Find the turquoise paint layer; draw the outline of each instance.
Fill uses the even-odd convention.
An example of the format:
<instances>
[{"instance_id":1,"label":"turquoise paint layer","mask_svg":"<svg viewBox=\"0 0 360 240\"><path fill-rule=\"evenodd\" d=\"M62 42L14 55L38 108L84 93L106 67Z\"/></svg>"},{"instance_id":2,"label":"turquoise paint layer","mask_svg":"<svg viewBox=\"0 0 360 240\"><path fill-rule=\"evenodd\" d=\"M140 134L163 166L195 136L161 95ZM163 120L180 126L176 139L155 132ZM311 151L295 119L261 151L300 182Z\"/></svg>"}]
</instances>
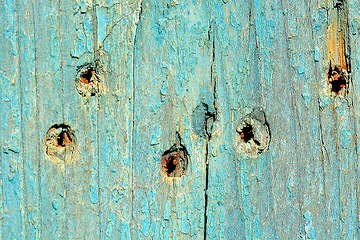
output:
<instances>
[{"instance_id":1,"label":"turquoise paint layer","mask_svg":"<svg viewBox=\"0 0 360 240\"><path fill-rule=\"evenodd\" d=\"M358 91L358 50L359 5L351 0L340 9L348 9L349 30L344 30L351 48L352 78L348 95L343 98L329 94L327 90L328 50L332 45L327 41L331 22L341 10L333 8L339 2L217 1L130 1L126 2L104 1L8 1L1 3L2 40L0 68L1 110L1 138L0 239L203 239L205 234L207 239L322 239L359 238L358 179ZM246 157L238 148L240 138L237 129L242 119L256 107L261 107L265 112L272 136L269 148L255 159ZM64 122L74 129L77 147L62 160L45 155L44 136L51 125ZM161 155L177 142L177 131L189 154L190 163L185 176L179 179L168 178L162 171ZM78 66L96 62L102 86L98 95L84 98L76 92L75 81Z\"/></svg>"}]
</instances>

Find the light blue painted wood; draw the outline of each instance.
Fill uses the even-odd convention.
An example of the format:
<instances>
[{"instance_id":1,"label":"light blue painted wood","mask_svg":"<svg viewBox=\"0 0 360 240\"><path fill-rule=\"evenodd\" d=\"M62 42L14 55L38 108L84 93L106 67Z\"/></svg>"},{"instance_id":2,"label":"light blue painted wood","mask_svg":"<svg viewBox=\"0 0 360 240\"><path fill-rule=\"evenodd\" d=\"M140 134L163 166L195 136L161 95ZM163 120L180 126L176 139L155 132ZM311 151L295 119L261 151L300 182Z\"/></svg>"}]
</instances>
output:
<instances>
[{"instance_id":1,"label":"light blue painted wood","mask_svg":"<svg viewBox=\"0 0 360 240\"><path fill-rule=\"evenodd\" d=\"M339 191L338 162L336 152L336 142L334 132L336 127L335 118L333 109L325 106L323 102L327 103L326 99L333 103L332 98L323 97L323 93L319 91L319 124L321 136L322 161L323 167L323 191L322 189L323 203L325 207L323 211L325 214L322 219L328 219L323 225L325 230L323 234L324 238L340 238L340 228L339 221L340 217L339 200ZM324 77L324 73L329 66L327 59L327 48L322 47L326 38L327 33L326 31L328 23L326 20L327 14L325 9L329 6L324 2L319 2L317 6L315 4L313 13L314 25L314 41L315 49L318 49L318 54L315 64L315 75L320 87L325 87L326 85ZM321 234L320 230L314 229L315 235ZM316 225L317 220L313 220Z\"/></svg>"},{"instance_id":2,"label":"light blue painted wood","mask_svg":"<svg viewBox=\"0 0 360 240\"><path fill-rule=\"evenodd\" d=\"M294 191L291 187L292 184L299 185L300 189L301 213L303 228L301 235L311 239L322 237L326 239L327 231L332 230L325 226L323 219L328 219L326 216L326 203L324 191L324 156L325 152L322 152L321 140L321 125L319 115L319 111L318 98L319 90L314 87L314 83L321 85L325 78L323 72L318 72L319 62L316 60L318 52L314 50L319 48L317 41L322 42L317 36L324 33L325 27L318 31L316 27L320 22L313 20L309 27L299 20L305 13L307 17L303 20L308 22L315 19L320 10L316 4L309 4L305 2L289 2L285 9L292 9L293 14L287 14L287 33L289 40L289 49L293 73L291 75L292 89L295 109L294 116L297 120L299 125L297 137L298 139L296 146L299 158L297 163L299 166L299 171L298 182L289 181L288 186L289 190ZM302 41L303 38L309 41ZM298 92L302 94L293 94Z\"/></svg>"},{"instance_id":3,"label":"light blue painted wood","mask_svg":"<svg viewBox=\"0 0 360 240\"><path fill-rule=\"evenodd\" d=\"M240 239L246 236L246 225L249 215L244 220L244 213L248 207L244 201L244 190L241 186L241 170L242 172L241 162L237 161L237 152L235 144L230 144L235 137L237 125L239 121L238 115L241 110L238 105L243 101L240 95L244 89L241 83L242 80L246 84L247 76L244 80L245 75L249 74L248 66L246 66L247 60L250 54L248 48L250 38L248 24L250 20L248 14L250 6L248 2L238 3L234 1L226 4L219 2L210 5L213 18L212 27L212 36L214 56L213 69L214 73L213 80L216 84L216 95L215 104L217 108L217 120L214 125L215 130L213 137L210 141L209 152L209 199L207 209L207 238L211 239L216 238L236 238ZM258 79L251 78L256 81Z\"/></svg>"},{"instance_id":4,"label":"light blue painted wood","mask_svg":"<svg viewBox=\"0 0 360 240\"><path fill-rule=\"evenodd\" d=\"M25 1L21 3L17 2L17 10L19 18L19 30L18 34L19 44L19 74L21 86L21 103L22 133L21 137L22 141L20 153L24 168L22 181L24 189L23 212L22 239L41 239L41 205L39 161L41 153L41 145L43 144L42 135L39 131L38 115L37 80L36 75L35 50L34 5L34 1Z\"/></svg>"},{"instance_id":5,"label":"light blue painted wood","mask_svg":"<svg viewBox=\"0 0 360 240\"><path fill-rule=\"evenodd\" d=\"M355 132L353 118L353 109L352 105L353 99L352 88L350 87L348 95L344 98L338 97L334 99L324 93L320 93L320 110L324 155L325 159L324 163L325 189L325 201L327 213L326 217L331 220L326 223L328 237L337 238L358 238L358 232L354 229L357 229L359 224L355 217L358 216L357 197L357 193L355 185L348 183L356 181L356 176L357 168L356 163L358 158L354 134ZM332 61L344 65L341 61L342 56L341 47L336 47L335 51L331 46L331 41L335 42L336 46L341 46L344 37L341 33L345 34L345 41L349 41L349 33L346 25L342 22L347 12L347 7L344 3L343 10L331 9L328 14L330 19L327 23L327 27L328 31L324 35L329 39L329 31L331 39L327 41L328 45L328 49L321 49L322 57L326 61L320 61L320 66L323 71L327 69L326 62ZM333 25L343 30L338 30L336 34L332 33ZM350 72L350 62L347 67ZM314 228L314 232L321 233ZM350 54L349 49L345 53ZM351 18L347 20L351 23ZM354 82L355 78L350 80ZM352 50L354 47L350 45Z\"/></svg>"},{"instance_id":6,"label":"light blue painted wood","mask_svg":"<svg viewBox=\"0 0 360 240\"><path fill-rule=\"evenodd\" d=\"M46 149L44 144L46 135L49 128L55 124L64 122L63 93L63 81L61 67L60 30L59 25L60 21L59 6L57 2L51 1L34 1L34 10L37 14L34 20L35 30L35 60L36 67L35 71L37 83L38 113L39 132L41 141L44 141L41 145L41 150L39 158L40 163L39 174L40 178L41 218L41 238L46 239L55 238L59 238L67 235L66 208L66 188L65 171L64 166L59 159L46 155Z\"/></svg>"},{"instance_id":7,"label":"light blue painted wood","mask_svg":"<svg viewBox=\"0 0 360 240\"><path fill-rule=\"evenodd\" d=\"M162 239L200 239L204 237L205 186L206 170L206 140L195 133L204 129L192 129L192 114L195 109L202 102L211 105L212 88L210 75L212 57L212 43L209 38L210 16L205 2L177 2L143 1L140 8L139 17L135 39L134 66L134 132L132 152L133 176L133 201L132 238L137 239L157 238ZM182 144L188 149L190 160L185 176L178 178L170 178L163 174L161 163L162 154L176 144L176 132L180 134Z\"/></svg>"},{"instance_id":8,"label":"light blue painted wood","mask_svg":"<svg viewBox=\"0 0 360 240\"><path fill-rule=\"evenodd\" d=\"M2 238L7 238L20 239L22 235L22 228L24 220L23 203L23 193L22 180L23 166L20 153L21 149L21 90L21 83L19 69L19 41L17 33L19 29L18 15L16 11L16 3L12 1L7 1L2 4L1 9L2 14L1 18L5 25L1 27L1 35L3 40L1 53L6 61L1 61L1 69L0 73L2 102L1 103L1 133L1 142L2 146L1 151L1 207L2 211L1 216L1 220L2 226L1 230L2 234L0 234Z\"/></svg>"},{"instance_id":9,"label":"light blue painted wood","mask_svg":"<svg viewBox=\"0 0 360 240\"><path fill-rule=\"evenodd\" d=\"M134 20L138 18L139 12L139 1L132 1L122 4L117 3L114 1L97 1L96 9L98 18L98 42L100 63L106 73L105 80L105 89L100 95L99 118L99 152L101 161L99 166L100 172L101 195L100 200L101 224L101 235L103 239L130 239L131 234L132 210L133 195L132 186L133 182L132 173L133 161L131 152L133 137L133 96L134 92L133 83L134 43L134 38L137 24Z\"/></svg>"},{"instance_id":10,"label":"light blue painted wood","mask_svg":"<svg viewBox=\"0 0 360 240\"><path fill-rule=\"evenodd\" d=\"M356 1L301 1L283 2L267 0L259 1L119 1L15 1L7 0L0 4L2 47L0 51L1 129L0 239L311 239L359 239L358 133L359 125L358 87L359 54L358 49L359 7ZM267 149L255 158L244 152L244 146L254 146L264 125L255 125L253 139L246 144L239 133L243 121L253 110L261 108L265 114L271 140ZM183 178L169 177L162 171L163 152L181 144L186 147L189 157L189 165ZM75 136L67 147L53 148L67 153L50 156L46 151L46 133L52 125L65 123L73 129ZM100 81L99 92L93 96L81 96L76 89L77 68L85 64L95 65ZM347 94L332 94L327 78L330 61L352 72Z\"/></svg>"},{"instance_id":11,"label":"light blue painted wood","mask_svg":"<svg viewBox=\"0 0 360 240\"><path fill-rule=\"evenodd\" d=\"M63 90L64 122L70 126L75 132L76 141L74 153L68 155L69 158L63 165L65 176L66 206L64 210L66 215L67 232L64 237L70 239L100 239L102 230L101 225L101 220L100 203L101 199L99 157L99 100L96 96L90 97L91 96L83 97L78 94L76 84L77 68L87 63L93 63L97 49L96 30L97 21L95 16L94 7L92 1L60 1L59 8L61 12L59 25L60 33L61 72L63 80Z\"/></svg>"}]
</instances>

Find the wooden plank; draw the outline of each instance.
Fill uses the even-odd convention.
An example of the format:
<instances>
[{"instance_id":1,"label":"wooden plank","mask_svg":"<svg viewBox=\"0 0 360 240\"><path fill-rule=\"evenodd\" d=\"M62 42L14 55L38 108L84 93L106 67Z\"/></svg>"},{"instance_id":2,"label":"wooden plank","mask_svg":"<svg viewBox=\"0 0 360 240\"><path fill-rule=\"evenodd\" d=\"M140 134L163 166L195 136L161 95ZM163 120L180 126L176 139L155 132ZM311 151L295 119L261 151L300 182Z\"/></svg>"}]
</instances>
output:
<instances>
[{"instance_id":1,"label":"wooden plank","mask_svg":"<svg viewBox=\"0 0 360 240\"><path fill-rule=\"evenodd\" d=\"M97 18L95 8L95 2L91 1L76 2L70 1L60 1L60 28L61 40L60 44L61 52L61 62L63 86L63 91L64 123L68 125L73 129L75 136L75 148L64 165L65 176L66 202L66 216L67 238L72 239L101 239L100 189L99 148L99 101L96 87L89 91L89 84L80 85L82 75L91 67L95 69L95 60L98 47L97 38ZM86 76L87 81L95 81L96 74L92 73L92 77ZM85 90L85 93L79 90Z\"/></svg>"},{"instance_id":2,"label":"wooden plank","mask_svg":"<svg viewBox=\"0 0 360 240\"><path fill-rule=\"evenodd\" d=\"M261 63L264 81L262 92L263 96L262 101L266 110L268 122L271 130L271 142L269 151L271 155L267 158L271 163L271 173L272 183L275 236L281 239L294 239L299 238L304 231L303 217L301 211L302 190L299 166L300 157L298 154L298 146L301 144L299 140L299 123L297 118L295 92L292 90L293 84L289 78L293 73L288 57L288 53L287 49L289 45L285 22L289 13L279 2L267 2L273 7L267 8L262 4L256 7L255 13L259 18L259 22L256 23L259 30L259 58L265 60ZM286 217L286 221L282 220Z\"/></svg>"},{"instance_id":3,"label":"wooden plank","mask_svg":"<svg viewBox=\"0 0 360 240\"><path fill-rule=\"evenodd\" d=\"M257 78L250 78L248 61L251 56L249 43L251 38L249 26L249 14L252 10L251 3L246 2L238 3L232 1L225 3L219 3L208 6L212 8L212 34L213 47L212 80L216 86L215 99L214 103L217 109L216 122L215 120L213 139L210 140L208 157L209 165L207 217L206 239L221 238L227 239L232 238L240 239L253 236L249 231L256 228L253 222L254 218L250 214L252 207L248 195L247 172L249 167L244 166L245 162L237 161L238 155L233 138L236 131L240 107L245 101L242 95L242 85L250 84L251 79L257 82Z\"/></svg>"},{"instance_id":4,"label":"wooden plank","mask_svg":"<svg viewBox=\"0 0 360 240\"><path fill-rule=\"evenodd\" d=\"M134 105L132 155L133 185L133 207L132 238L137 239L157 238L166 239L173 239L204 238L204 219L206 164L205 160L206 152L206 141L204 137L205 110L202 103L212 106L210 77L212 49L212 44L209 40L209 16L207 6L204 2L143 1L140 7L136 34L134 42L135 46L134 59L134 95L132 100ZM185 148L189 151L188 168L182 177L172 177L184 172L180 168L171 172L172 159L184 160L186 154ZM198 105L202 110L196 111L192 120L193 113ZM161 160L167 173L163 172ZM200 129L196 127L198 121Z\"/></svg>"},{"instance_id":5,"label":"wooden plank","mask_svg":"<svg viewBox=\"0 0 360 240\"><path fill-rule=\"evenodd\" d=\"M356 147L356 157L355 161L351 163L351 167L353 167L354 175L352 175L352 180L355 182L350 182L351 190L353 190L351 197L356 193L356 196L358 196L360 191L359 186L359 164L358 164L360 151L359 146L359 138L358 134L360 129L359 112L360 109L359 102L356 100L359 99L359 89L360 87L358 81L355 80L359 78L359 64L358 57L360 53L358 47L360 42L358 37L359 33L359 27L360 19L358 15L359 5L354 1L348 2L348 9L349 13L348 18L349 36L351 52L351 68L352 66L351 76L350 93L352 98L351 101L351 105L353 109L353 114L354 128L353 133L355 141ZM360 199L352 197L351 200L356 206L356 216L357 218L356 223L359 224L360 210L359 208L360 204Z\"/></svg>"},{"instance_id":6,"label":"wooden plank","mask_svg":"<svg viewBox=\"0 0 360 240\"><path fill-rule=\"evenodd\" d=\"M41 191L40 195L41 201L41 237L47 239L53 238L58 239L66 235L66 198L64 163L59 157L56 151L62 148L55 148L53 152L47 149L47 134L49 129L56 124L60 124L64 122L63 95L63 84L61 70L61 59L59 19L59 6L58 2L50 1L38 1L34 3L34 8L37 12L34 22L35 26L35 52L36 70L38 97L38 118L39 124L38 129L43 143L41 147L40 164L40 179ZM56 145L56 141L52 145L49 141L49 146ZM55 135L54 140L58 141Z\"/></svg>"},{"instance_id":7,"label":"wooden plank","mask_svg":"<svg viewBox=\"0 0 360 240\"><path fill-rule=\"evenodd\" d=\"M214 150L211 168L220 172L215 176L223 175L224 159L229 159L228 167L224 172L230 175L228 185L237 183L241 195L233 200L233 194L227 195L223 208L227 208L229 213L242 207L243 213L237 213L238 223L230 236L258 239L277 237L281 239L294 239L300 237L304 230L303 217L301 213L301 196L300 155L296 154L299 143L299 126L297 118L297 109L292 82L287 78L293 74L289 63L287 47L289 43L287 39L286 11L281 3L273 1L251 3L241 8L247 12L242 17L238 14L231 15L231 9L238 9L229 2L229 8L223 6L224 12L219 14L219 51L216 62L218 66L219 86L218 96L219 106L219 129L223 129L218 138L214 140ZM246 117L254 118L264 109L266 121L261 124L270 126L271 139L270 148L256 158L249 156L239 147L244 141L238 133L239 128ZM227 225L231 226L234 217L225 217ZM219 227L213 230L213 237L217 236ZM214 193L215 203L221 199ZM231 187L225 187L226 191L231 191ZM255 128L255 133L263 131ZM217 220L218 225L222 225L221 220ZM238 34L241 41L236 41ZM214 213L221 212L218 208ZM286 222L282 221L286 215ZM244 223L240 222L243 216Z\"/></svg>"},{"instance_id":8,"label":"wooden plank","mask_svg":"<svg viewBox=\"0 0 360 240\"><path fill-rule=\"evenodd\" d=\"M106 74L104 81L106 88L100 95L99 110L99 155L101 160L99 164L101 193L100 201L101 221L101 239L130 239L130 227L132 215L132 165L131 154L133 105L131 104L134 90L132 85L133 81L134 36L136 29L136 25L134 19L138 18L139 10L139 1L132 1L121 3L114 1L97 1L96 8L98 23L98 38L100 63Z\"/></svg>"},{"instance_id":9,"label":"wooden plank","mask_svg":"<svg viewBox=\"0 0 360 240\"><path fill-rule=\"evenodd\" d=\"M147 1L137 0L122 2L98 0L86 1L6 1L0 5L3 44L0 71L1 104L0 235L0 239L197 239L201 238L250 239L326 239L359 238L358 159L359 104L358 61L359 7L357 2L332 0L282 2L270 0L262 1ZM349 80L334 87L335 80L343 75Z\"/></svg>"},{"instance_id":10,"label":"wooden plank","mask_svg":"<svg viewBox=\"0 0 360 240\"><path fill-rule=\"evenodd\" d=\"M22 222L23 232L23 238L28 239L41 239L41 206L40 183L40 170L39 166L41 153L40 144L44 144L38 129L38 123L37 80L36 76L35 47L34 5L34 1L24 1L17 4L17 11L22 20L19 21L19 68L21 83L21 98L22 141L21 156L24 166L23 178L24 194L24 206L25 210L23 214L24 221Z\"/></svg>"},{"instance_id":11,"label":"wooden plank","mask_svg":"<svg viewBox=\"0 0 360 240\"><path fill-rule=\"evenodd\" d=\"M357 10L360 8L355 1L349 1L347 4L347 12L348 16L347 23L348 44L349 58L351 65L351 76L349 88L349 105L351 112L351 116L349 116L351 130L345 133L348 137L351 133L351 145L356 149L351 153L356 155L343 164L349 168L345 169L350 173L349 175L347 186L345 186L347 196L346 203L348 206L347 211L344 211L347 217L347 221L354 221L350 224L358 228L350 230L356 230L356 232L352 231L351 235L358 238L360 234L358 230L359 226L359 207L360 203L359 196L359 163L358 165L359 157L359 139L358 135L359 131L359 107L358 103L359 95L359 85L357 80L359 76L359 63L358 59L359 53L358 48L359 44L359 40L357 36L359 34L358 30L359 26L359 18Z\"/></svg>"},{"instance_id":12,"label":"wooden plank","mask_svg":"<svg viewBox=\"0 0 360 240\"><path fill-rule=\"evenodd\" d=\"M357 168L354 164L357 158L357 152L355 140L353 134L354 130L353 109L351 105L351 88L349 96L348 88L338 93L334 92L333 87L329 82L327 74L329 71L329 66L339 65L342 70L351 71L349 59L348 39L348 24L347 15L348 7L345 2L332 1L332 2L322 4L329 9L327 12L326 31L321 40L321 47L324 47L324 40L326 40L326 49L322 48L320 52L323 61L321 62L318 74L319 78L323 80L321 86L323 90L320 95L320 108L322 129L323 147L327 154L327 158L324 164L325 174L325 192L327 208L327 216L330 220L329 225L326 226L328 233L328 238L343 238L349 236L352 238L357 238L358 233L354 230L358 228L357 214L356 191L355 181Z\"/></svg>"},{"instance_id":13,"label":"wooden plank","mask_svg":"<svg viewBox=\"0 0 360 240\"><path fill-rule=\"evenodd\" d=\"M318 88L323 88L323 91L319 90L319 115L321 136L322 148L322 156L324 168L324 191L323 195L325 208L324 227L326 231L322 233L324 238L339 238L340 229L339 220L340 213L339 204L339 179L337 165L336 142L334 132L336 128L334 119L335 117L333 109L328 107L324 107L323 99L324 99L322 92L328 87L326 81L327 81L326 76L329 65L328 53L326 41L327 37L327 29L328 25L327 18L327 10L328 6L325 1L320 1L314 8L313 18L314 20L314 34L315 56L316 66L315 75L318 80ZM325 99L334 102L331 98L326 97ZM321 234L317 229L316 234ZM324 101L328 104L328 101Z\"/></svg>"},{"instance_id":14,"label":"wooden plank","mask_svg":"<svg viewBox=\"0 0 360 240\"><path fill-rule=\"evenodd\" d=\"M294 183L299 185L300 214L303 218L301 222L302 226L300 235L310 239L327 239L326 225L328 224L327 209L326 210L325 178L324 165L328 156L322 144L322 126L320 120L319 90L322 86L324 76L317 70L323 62L319 62L319 55L322 56L318 49L325 49L317 44L322 40L318 35L326 31L326 26L321 20L316 17L322 10L314 3L302 1L285 3L283 8L287 11L285 24L288 41L289 58L291 67L290 80L292 95L294 117L299 126L296 130L296 134L298 139L295 149L295 153L299 160L297 161L298 181ZM287 187L291 190L291 181ZM307 42L302 40L307 38Z\"/></svg>"},{"instance_id":15,"label":"wooden plank","mask_svg":"<svg viewBox=\"0 0 360 240\"><path fill-rule=\"evenodd\" d=\"M24 220L23 195L22 177L23 171L23 166L20 153L21 149L21 98L21 82L19 68L19 38L18 34L19 26L18 15L16 11L17 2L7 1L1 4L1 18L3 23L1 29L1 36L3 40L1 51L4 61L1 62L0 78L1 80L1 104L2 108L1 113L1 125L2 131L1 143L2 147L1 152L1 221L1 238L8 239L21 239L23 231L22 224Z\"/></svg>"}]
</instances>

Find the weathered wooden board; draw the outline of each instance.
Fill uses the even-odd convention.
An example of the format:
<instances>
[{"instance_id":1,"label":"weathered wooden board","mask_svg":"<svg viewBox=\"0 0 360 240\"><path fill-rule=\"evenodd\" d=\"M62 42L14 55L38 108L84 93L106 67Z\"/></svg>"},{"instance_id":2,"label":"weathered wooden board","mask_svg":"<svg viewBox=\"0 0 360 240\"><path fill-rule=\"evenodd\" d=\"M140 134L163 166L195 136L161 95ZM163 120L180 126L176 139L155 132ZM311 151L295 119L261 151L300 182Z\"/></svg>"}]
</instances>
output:
<instances>
[{"instance_id":1,"label":"weathered wooden board","mask_svg":"<svg viewBox=\"0 0 360 240\"><path fill-rule=\"evenodd\" d=\"M154 1L144 1L141 6L135 39L134 60L134 120L132 155L133 177L133 206L132 235L134 239L152 238L171 239L204 238L204 228L206 160L206 141L203 127L205 119L202 102L208 100L212 87L210 83L211 45L208 38L209 16L206 5L203 1L183 3ZM162 169L162 156L168 150L172 151L173 147L181 147L186 148L190 158L185 175L181 178L164 176ZM201 117L200 124L196 121Z\"/></svg>"},{"instance_id":2,"label":"weathered wooden board","mask_svg":"<svg viewBox=\"0 0 360 240\"><path fill-rule=\"evenodd\" d=\"M17 4L11 1L1 4L2 20L5 23L1 28L2 35L4 40L1 52L6 60L1 62L1 94L2 98L1 109L1 143L2 147L1 152L1 161L2 165L1 170L1 221L2 225L1 238L9 238L20 239L24 220L23 195L24 191L22 178L23 174L23 164L21 156L22 129L21 106L21 83L22 79L19 74L20 63L19 48L19 37L18 39L19 24L16 10Z\"/></svg>"},{"instance_id":3,"label":"weathered wooden board","mask_svg":"<svg viewBox=\"0 0 360 240\"><path fill-rule=\"evenodd\" d=\"M0 3L1 17L0 80L1 98L0 239L359 239L358 157L359 145L359 60L360 9L358 1L322 0L317 1L233 0L198 1L152 0L67 0L61 1L5 0Z\"/></svg>"}]
</instances>

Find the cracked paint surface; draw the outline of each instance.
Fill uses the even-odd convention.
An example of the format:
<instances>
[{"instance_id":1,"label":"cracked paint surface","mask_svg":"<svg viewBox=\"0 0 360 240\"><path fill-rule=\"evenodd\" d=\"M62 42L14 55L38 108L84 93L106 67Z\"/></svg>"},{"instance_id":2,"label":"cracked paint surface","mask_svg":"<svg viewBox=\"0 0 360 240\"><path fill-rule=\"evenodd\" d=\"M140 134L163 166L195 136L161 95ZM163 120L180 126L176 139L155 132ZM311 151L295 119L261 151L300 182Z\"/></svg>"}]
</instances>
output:
<instances>
[{"instance_id":1,"label":"cracked paint surface","mask_svg":"<svg viewBox=\"0 0 360 240\"><path fill-rule=\"evenodd\" d=\"M301 239L324 239L359 238L358 168L359 90L359 4L354 1L227 1L162 1L152 0L108 1L102 0L22 1L4 0L0 6L2 42L0 68L0 147L0 239ZM56 156L47 155L46 135L50 127L58 123L70 126L76 135L76 150L69 161L53 161ZM181 177L170 177L163 173L162 156L177 140L178 133L188 155L188 166ZM85 97L80 96L74 83L75 78L86 90L93 79L77 79L78 66L95 62L101 71L101 94L90 93ZM61 152L72 143L66 135L59 143L54 137L47 142ZM266 116L266 129L262 120L250 117L253 110L261 108ZM338 80L345 71L348 78L337 85L347 93L331 89L331 83ZM248 146L262 150L254 159L243 153Z\"/></svg>"}]
</instances>

